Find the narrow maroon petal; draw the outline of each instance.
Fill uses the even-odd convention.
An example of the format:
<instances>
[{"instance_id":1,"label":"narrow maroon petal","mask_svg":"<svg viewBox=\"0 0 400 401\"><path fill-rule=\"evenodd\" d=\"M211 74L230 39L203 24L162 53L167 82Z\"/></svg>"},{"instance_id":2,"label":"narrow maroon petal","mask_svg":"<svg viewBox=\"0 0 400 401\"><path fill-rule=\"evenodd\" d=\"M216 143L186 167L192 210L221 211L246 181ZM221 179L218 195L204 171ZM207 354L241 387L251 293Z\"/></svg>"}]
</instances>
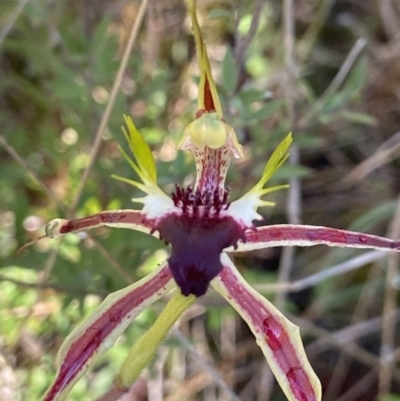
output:
<instances>
[{"instance_id":1,"label":"narrow maroon petal","mask_svg":"<svg viewBox=\"0 0 400 401\"><path fill-rule=\"evenodd\" d=\"M63 398L75 383L88 369L94 363L96 358L108 350L114 343L118 337L141 311L171 289L174 285L171 272L168 265L164 266L131 286L109 295L92 316L72 333L68 336L59 352L58 359L59 369L55 381L45 396L44 401L53 401Z\"/></svg>"},{"instance_id":2,"label":"narrow maroon petal","mask_svg":"<svg viewBox=\"0 0 400 401\"><path fill-rule=\"evenodd\" d=\"M228 257L224 254L221 259L224 267L219 276L212 281L212 285L241 315L248 324L268 361L273 372L289 400L294 401L318 401L321 397L321 386L306 357L299 333L298 327L289 322L270 302L259 294L244 280Z\"/></svg>"},{"instance_id":3,"label":"narrow maroon petal","mask_svg":"<svg viewBox=\"0 0 400 401\"><path fill-rule=\"evenodd\" d=\"M400 240L393 240L383 237L373 235L326 227L306 225L275 225L260 227L254 230L245 231L246 243L240 243L237 250L241 252L253 250L262 248L280 246L312 246L322 244L334 247L365 248L370 248L384 250L400 251Z\"/></svg>"},{"instance_id":4,"label":"narrow maroon petal","mask_svg":"<svg viewBox=\"0 0 400 401\"><path fill-rule=\"evenodd\" d=\"M131 224L136 225L143 225L144 227L151 228L152 226L151 222L144 221L145 214L139 212L125 211L106 211L95 215L86 217L79 219L74 220L70 220L65 224L61 227L60 232L62 234L73 231L76 231L101 225Z\"/></svg>"},{"instance_id":5,"label":"narrow maroon petal","mask_svg":"<svg viewBox=\"0 0 400 401\"><path fill-rule=\"evenodd\" d=\"M55 219L46 224L45 230L48 237L53 238L59 235L102 226L106 226L118 228L127 228L148 233L150 233L155 221L146 219L146 215L139 211L126 209L128 210L114 210L106 211L90 216L78 219L71 220L59 219Z\"/></svg>"}]
</instances>

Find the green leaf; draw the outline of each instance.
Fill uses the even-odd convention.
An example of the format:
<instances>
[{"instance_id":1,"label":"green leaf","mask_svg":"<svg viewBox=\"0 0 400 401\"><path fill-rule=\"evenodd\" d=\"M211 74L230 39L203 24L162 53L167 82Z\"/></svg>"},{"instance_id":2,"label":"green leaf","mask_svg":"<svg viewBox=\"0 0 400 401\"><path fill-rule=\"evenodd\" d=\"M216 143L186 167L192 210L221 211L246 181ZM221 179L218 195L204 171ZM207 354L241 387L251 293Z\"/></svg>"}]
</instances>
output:
<instances>
[{"instance_id":1,"label":"green leaf","mask_svg":"<svg viewBox=\"0 0 400 401\"><path fill-rule=\"evenodd\" d=\"M349 121L354 123L366 125L375 126L377 125L377 120L373 117L369 115L364 113L358 112L348 111L346 110L340 113L343 118Z\"/></svg>"},{"instance_id":2,"label":"green leaf","mask_svg":"<svg viewBox=\"0 0 400 401\"><path fill-rule=\"evenodd\" d=\"M228 46L222 65L222 84L224 88L227 92L233 92L237 86L238 78L238 73L236 64L231 50Z\"/></svg>"},{"instance_id":3,"label":"green leaf","mask_svg":"<svg viewBox=\"0 0 400 401\"><path fill-rule=\"evenodd\" d=\"M128 116L124 116L126 124L128 129L129 135L124 131L125 132L131 148L133 154L141 171L146 174L153 183L157 183L157 172L154 158L150 149L143 137L139 132L134 124L132 119Z\"/></svg>"},{"instance_id":4,"label":"green leaf","mask_svg":"<svg viewBox=\"0 0 400 401\"><path fill-rule=\"evenodd\" d=\"M346 81L345 86L343 90L350 93L359 92L365 84L367 80L368 74L368 63L366 58L361 58L357 64L353 68L349 75L348 79Z\"/></svg>"},{"instance_id":5,"label":"green leaf","mask_svg":"<svg viewBox=\"0 0 400 401\"><path fill-rule=\"evenodd\" d=\"M299 147L304 149L315 148L323 145L324 143L324 139L320 137L302 132L298 132L297 134L296 132L296 143Z\"/></svg>"},{"instance_id":6,"label":"green leaf","mask_svg":"<svg viewBox=\"0 0 400 401\"><path fill-rule=\"evenodd\" d=\"M267 99L269 94L272 95L271 92L254 88L249 88L241 91L238 95L242 102L248 105L249 104L259 101Z\"/></svg>"},{"instance_id":7,"label":"green leaf","mask_svg":"<svg viewBox=\"0 0 400 401\"><path fill-rule=\"evenodd\" d=\"M295 166L290 164L284 164L274 175L274 180L285 181L288 179L298 177L304 177L309 176L313 173L313 169L303 166L299 165Z\"/></svg>"},{"instance_id":8,"label":"green leaf","mask_svg":"<svg viewBox=\"0 0 400 401\"><path fill-rule=\"evenodd\" d=\"M263 172L262 177L260 181L257 185L263 186L275 173L279 169L289 156L288 151L293 139L290 132L278 146L273 153L269 159L267 163Z\"/></svg>"},{"instance_id":9,"label":"green leaf","mask_svg":"<svg viewBox=\"0 0 400 401\"><path fill-rule=\"evenodd\" d=\"M369 230L378 224L391 218L395 213L397 203L396 199L392 201L386 202L371 209L364 213L355 221L350 225L349 230L356 231L368 231Z\"/></svg>"},{"instance_id":10,"label":"green leaf","mask_svg":"<svg viewBox=\"0 0 400 401\"><path fill-rule=\"evenodd\" d=\"M387 395L382 398L381 401L400 401L400 397L399 395L391 394L389 395Z\"/></svg>"},{"instance_id":11,"label":"green leaf","mask_svg":"<svg viewBox=\"0 0 400 401\"><path fill-rule=\"evenodd\" d=\"M281 108L283 104L283 100L279 99L275 100L270 101L264 105L258 110L256 112L252 113L250 117L251 121L250 123L257 123L261 120L265 120L266 119L275 112Z\"/></svg>"},{"instance_id":12,"label":"green leaf","mask_svg":"<svg viewBox=\"0 0 400 401\"><path fill-rule=\"evenodd\" d=\"M231 19L232 17L232 13L230 10L219 8L215 8L217 9L212 9L208 14L207 19L209 20L223 18L227 18Z\"/></svg>"}]
</instances>

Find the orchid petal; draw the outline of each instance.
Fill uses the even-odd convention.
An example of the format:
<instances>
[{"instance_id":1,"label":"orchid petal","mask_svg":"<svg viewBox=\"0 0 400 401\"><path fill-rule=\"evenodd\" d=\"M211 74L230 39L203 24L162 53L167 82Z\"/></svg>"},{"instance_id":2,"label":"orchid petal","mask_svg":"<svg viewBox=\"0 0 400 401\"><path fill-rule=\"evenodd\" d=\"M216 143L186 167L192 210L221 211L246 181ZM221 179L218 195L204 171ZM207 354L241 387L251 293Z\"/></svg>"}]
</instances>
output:
<instances>
[{"instance_id":1,"label":"orchid petal","mask_svg":"<svg viewBox=\"0 0 400 401\"><path fill-rule=\"evenodd\" d=\"M290 132L282 141L271 155L265 167L261 178L256 185L240 198L231 203L226 213L230 215L245 228L253 227L253 220L262 220L262 216L257 211L258 207L269 206L274 206L274 203L262 200L261 197L266 194L275 191L289 187L286 185L281 185L269 188L264 188L264 186L267 182L276 172L289 157L288 151L293 139Z\"/></svg>"},{"instance_id":2,"label":"orchid petal","mask_svg":"<svg viewBox=\"0 0 400 401\"><path fill-rule=\"evenodd\" d=\"M243 252L270 247L283 246L312 246L321 244L333 247L340 247L400 251L400 240L393 240L386 238L373 235L321 226L282 224L259 227L254 230L247 230L245 233L246 243L239 243L237 249L232 251Z\"/></svg>"},{"instance_id":3,"label":"orchid petal","mask_svg":"<svg viewBox=\"0 0 400 401\"><path fill-rule=\"evenodd\" d=\"M192 21L192 30L195 38L196 46L200 69L200 77L198 101L198 106L199 110L204 110L208 112L215 111L221 119L223 117L222 108L217 91L215 82L211 73L211 69L206 47L196 15L196 0L187 0L187 4L190 17Z\"/></svg>"},{"instance_id":4,"label":"orchid petal","mask_svg":"<svg viewBox=\"0 0 400 401\"><path fill-rule=\"evenodd\" d=\"M265 184L276 172L283 164L289 156L288 150L293 140L291 132L289 133L277 147L272 154L267 163L264 169L261 180L258 182L252 190L259 190L263 188Z\"/></svg>"},{"instance_id":5,"label":"orchid petal","mask_svg":"<svg viewBox=\"0 0 400 401\"><path fill-rule=\"evenodd\" d=\"M155 161L150 149L148 145L134 124L132 119L128 116L124 116L128 131L128 133L124 127L122 128L125 135L130 146L132 152L137 162L140 172L139 174L141 178L146 184L146 180L149 180L153 185L157 186L157 173ZM124 157L127 158L127 155L123 152ZM134 168L136 172L138 172L136 168ZM136 164L133 162L134 166Z\"/></svg>"},{"instance_id":6,"label":"orchid petal","mask_svg":"<svg viewBox=\"0 0 400 401\"><path fill-rule=\"evenodd\" d=\"M146 219L146 215L139 211L126 209L124 210L112 210L106 211L90 216L79 219L70 220L62 219L54 219L47 223L45 227L46 236L50 238L54 238L60 235L72 232L104 226L107 226L117 228L126 228L147 233L150 233L153 226L153 221Z\"/></svg>"},{"instance_id":7,"label":"orchid petal","mask_svg":"<svg viewBox=\"0 0 400 401\"><path fill-rule=\"evenodd\" d=\"M157 173L155 161L150 148L134 124L130 117L124 116L128 130L122 127L124 133L136 161L132 160L122 148L119 148L121 153L139 177L142 183L137 181L114 175L113 178L127 183L134 186L147 194L145 197L132 199L132 201L144 204L142 211L148 220L156 219L175 209L172 201L161 189L157 184Z\"/></svg>"},{"instance_id":8,"label":"orchid petal","mask_svg":"<svg viewBox=\"0 0 400 401\"><path fill-rule=\"evenodd\" d=\"M193 295L183 296L178 288L171 299L153 324L134 344L131 348L114 381L117 388L124 389L129 389L136 380L142 371L150 362L153 358L161 342L164 340L172 326L180 317L198 298Z\"/></svg>"},{"instance_id":9,"label":"orchid petal","mask_svg":"<svg viewBox=\"0 0 400 401\"><path fill-rule=\"evenodd\" d=\"M144 278L130 286L109 295L102 303L94 314L86 321L68 336L59 351L57 358L58 373L54 382L45 396L44 401L59 401L65 398L72 387L77 381L95 362L98 358L111 348L119 336L139 313L173 288L175 284L168 266L165 262L165 264Z\"/></svg>"},{"instance_id":10,"label":"orchid petal","mask_svg":"<svg viewBox=\"0 0 400 401\"><path fill-rule=\"evenodd\" d=\"M221 260L224 267L219 275L211 283L215 290L221 294L237 311L247 323L255 336L257 343L261 348L276 378L289 401L319 401L321 397L321 385L306 356L299 332L299 328L286 319L272 304L253 289L243 278L227 255L222 253Z\"/></svg>"}]
</instances>

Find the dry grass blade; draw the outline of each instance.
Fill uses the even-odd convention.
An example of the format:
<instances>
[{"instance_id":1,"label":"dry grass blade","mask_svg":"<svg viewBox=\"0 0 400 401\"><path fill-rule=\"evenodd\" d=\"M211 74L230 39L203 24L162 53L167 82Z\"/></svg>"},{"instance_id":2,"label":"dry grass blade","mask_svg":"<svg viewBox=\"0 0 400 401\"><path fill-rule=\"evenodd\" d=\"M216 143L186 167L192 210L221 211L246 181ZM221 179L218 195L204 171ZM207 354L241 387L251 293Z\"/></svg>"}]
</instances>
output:
<instances>
[{"instance_id":1,"label":"dry grass blade","mask_svg":"<svg viewBox=\"0 0 400 401\"><path fill-rule=\"evenodd\" d=\"M295 101L294 96L295 92L295 82L297 71L294 52L294 31L294 0L285 0L283 4L284 26L285 58L286 76L284 90L288 117L291 131L296 131L297 120L295 113ZM290 224L301 224L301 186L299 177L292 177L289 183L290 186L287 201L287 216ZM278 280L280 283L288 281L291 273L295 251L293 247L286 247L283 251L280 263ZM300 152L298 146L294 144L290 148L289 163L296 167L300 161ZM276 300L276 304L279 309L282 309L287 295L283 291L278 293Z\"/></svg>"},{"instance_id":2,"label":"dry grass blade","mask_svg":"<svg viewBox=\"0 0 400 401\"><path fill-rule=\"evenodd\" d=\"M391 388L392 376L395 348L396 326L394 316L396 312L398 291L394 284L398 274L399 255L394 254L388 256L388 262L386 274L385 291L383 311L383 315L380 358L379 387L379 395L382 397L390 392ZM394 237L398 238L400 235L400 197L399 195L395 216L392 222L389 232L389 237Z\"/></svg>"},{"instance_id":3,"label":"dry grass blade","mask_svg":"<svg viewBox=\"0 0 400 401\"><path fill-rule=\"evenodd\" d=\"M323 0L319 2L318 9L312 21L303 36L299 43L298 50L299 48L299 58L301 61L306 60L309 56L311 51L314 47L319 35L327 19L336 0Z\"/></svg>"},{"instance_id":4,"label":"dry grass blade","mask_svg":"<svg viewBox=\"0 0 400 401\"><path fill-rule=\"evenodd\" d=\"M133 25L123 55L111 92L110 97L96 133L91 152L88 165L84 171L78 188L70 208L72 212L76 209L81 197L88 178L98 154L102 139L102 136L106 128L119 91L132 49L136 41L140 27L144 17L148 2L148 0L142 0L140 8L134 24Z\"/></svg>"},{"instance_id":5,"label":"dry grass blade","mask_svg":"<svg viewBox=\"0 0 400 401\"><path fill-rule=\"evenodd\" d=\"M369 388L375 384L378 369L377 368L373 369L368 373L360 380L356 383L340 397L335 400L338 401L352 401L356 399L360 399L359 397L365 394L365 390Z\"/></svg>"},{"instance_id":6,"label":"dry grass blade","mask_svg":"<svg viewBox=\"0 0 400 401\"><path fill-rule=\"evenodd\" d=\"M316 337L327 344L341 350L347 354L353 357L353 359L362 363L367 366L374 368L379 364L379 358L373 354L354 344L353 342L349 343L346 338L343 341L343 336L335 336L336 333L332 333L315 325L310 321L293 316L290 316L291 320L296 324L302 327L303 332L308 333ZM316 357L313 348L313 343L312 343L306 347L307 354L311 357ZM394 378L400 383L400 371L397 369L393 369L392 373ZM315 353L319 354L319 350Z\"/></svg>"},{"instance_id":7,"label":"dry grass blade","mask_svg":"<svg viewBox=\"0 0 400 401\"><path fill-rule=\"evenodd\" d=\"M304 129L323 107L332 95L339 89L346 79L362 52L365 48L367 43L364 38L359 38L354 45L348 54L346 58L334 78L324 92L320 97L315 103L312 109L309 113L302 117L298 124L300 129Z\"/></svg>"},{"instance_id":8,"label":"dry grass blade","mask_svg":"<svg viewBox=\"0 0 400 401\"><path fill-rule=\"evenodd\" d=\"M124 280L127 284L131 284L133 282L133 278L125 268L119 264L117 260L109 253L107 249L102 246L101 243L92 237L91 238L91 239L94 243L104 258L106 260L107 260L112 267Z\"/></svg>"},{"instance_id":9,"label":"dry grass blade","mask_svg":"<svg viewBox=\"0 0 400 401\"><path fill-rule=\"evenodd\" d=\"M233 401L241 401L240 399L223 379L219 373L206 361L200 356L194 347L189 341L186 336L183 335L179 330L174 327L172 331L173 336L177 338L182 346L188 350L194 357L197 363L208 373L215 383L229 395Z\"/></svg>"},{"instance_id":10,"label":"dry grass blade","mask_svg":"<svg viewBox=\"0 0 400 401\"><path fill-rule=\"evenodd\" d=\"M8 277L4 275L0 275L0 282L9 282L15 284L20 287L26 288L39 289L51 289L55 291L69 294L86 295L97 295L101 297L105 297L108 293L107 291L92 291L85 289L60 285L56 284L44 283L36 282L38 283L31 283L15 279L11 277Z\"/></svg>"},{"instance_id":11,"label":"dry grass blade","mask_svg":"<svg viewBox=\"0 0 400 401\"><path fill-rule=\"evenodd\" d=\"M400 156L400 142L393 143L392 139L395 138L400 137L400 132L398 132L386 142L388 146L385 146L385 143L370 157L361 163L357 166L348 174L343 178L343 183L348 184L354 184L364 179L368 175L375 170L392 161Z\"/></svg>"},{"instance_id":12,"label":"dry grass blade","mask_svg":"<svg viewBox=\"0 0 400 401\"><path fill-rule=\"evenodd\" d=\"M0 33L0 47L3 43L5 38L7 37L11 30L15 22L29 1L30 0L20 0L18 4Z\"/></svg>"},{"instance_id":13,"label":"dry grass blade","mask_svg":"<svg viewBox=\"0 0 400 401\"><path fill-rule=\"evenodd\" d=\"M396 14L394 5L392 5L396 2L389 0L379 0L378 2L380 15L383 23L383 27L388 38L389 39L393 39L397 36L399 32L398 28L400 22L398 18L396 18Z\"/></svg>"},{"instance_id":14,"label":"dry grass blade","mask_svg":"<svg viewBox=\"0 0 400 401\"><path fill-rule=\"evenodd\" d=\"M237 67L239 78L243 74L245 63L245 59L246 51L255 35L256 35L260 20L261 12L264 4L264 0L258 0L255 4L252 18L249 30L245 37L239 34L238 24L240 19L238 17L235 29L235 40L237 44L235 50L235 63ZM240 84L240 78L239 81Z\"/></svg>"},{"instance_id":15,"label":"dry grass blade","mask_svg":"<svg viewBox=\"0 0 400 401\"><path fill-rule=\"evenodd\" d=\"M329 338L324 336L321 337L308 346L308 351L311 353L321 353L330 345L332 340L339 344L347 344L352 343L363 337L380 331L383 319L382 315L368 320L356 323L342 329L336 331L329 334ZM393 318L395 322L400 322L400 310L397 309Z\"/></svg>"},{"instance_id":16,"label":"dry grass blade","mask_svg":"<svg viewBox=\"0 0 400 401\"><path fill-rule=\"evenodd\" d=\"M285 66L286 72L284 82L284 92L287 111L287 115L289 122L290 130L296 134L297 120L295 109L295 82L297 74L297 68L295 58L295 31L294 8L294 0L284 0L283 5L283 16L284 20L283 27L283 31L285 50ZM301 183L299 177L292 177L289 182L289 189L287 198L286 209L287 218L290 224L301 224ZM279 265L278 283L284 283L289 281L295 255L295 247L284 247ZM290 149L289 160L290 165L297 166L300 161L300 150L296 144L292 144ZM283 310L287 295L286 291L284 290L277 293L275 301L276 305L279 309ZM266 399L270 399L272 387L271 385L264 395ZM269 376L265 381L272 382ZM268 374L272 377L272 373L269 369Z\"/></svg>"},{"instance_id":17,"label":"dry grass blade","mask_svg":"<svg viewBox=\"0 0 400 401\"><path fill-rule=\"evenodd\" d=\"M292 282L284 282L273 284L255 284L254 287L257 291L264 292L300 291L310 287L315 286L328 279L345 274L360 268L368 264L384 258L387 254L386 252L374 250L355 257L346 261L333 266L299 280Z\"/></svg>"},{"instance_id":18,"label":"dry grass blade","mask_svg":"<svg viewBox=\"0 0 400 401\"><path fill-rule=\"evenodd\" d=\"M367 318L368 312L372 305L373 294L376 290L375 286L368 285L379 277L381 274L381 269L374 266L370 269L367 279L365 281L349 324L350 327L360 322L360 320ZM341 389L346 377L349 373L351 365L349 356L342 351L341 351L335 367L332 374L332 377L325 392L325 397L328 399L336 399L338 394L339 389ZM361 333L360 337L368 332L368 328L365 328ZM378 318L377 330L380 330L380 323L381 319ZM378 369L374 369L375 375L376 375ZM354 391L360 387L354 386Z\"/></svg>"},{"instance_id":19,"label":"dry grass blade","mask_svg":"<svg viewBox=\"0 0 400 401\"><path fill-rule=\"evenodd\" d=\"M18 331L15 337L13 342L10 346L11 350L15 350L19 343L22 334L27 324L33 313L35 305L40 301L41 297L41 293L40 289L47 281L54 267L57 258L58 252L58 247L51 251L48 257L45 265L39 277L37 285L37 291L36 298L24 319L20 322Z\"/></svg>"},{"instance_id":20,"label":"dry grass blade","mask_svg":"<svg viewBox=\"0 0 400 401\"><path fill-rule=\"evenodd\" d=\"M64 206L54 193L38 175L29 165L15 150L1 134L0 136L0 142L4 148L17 162L19 164L30 174L31 174L44 191L49 197L49 198L53 200L57 207L64 211L66 210Z\"/></svg>"}]
</instances>

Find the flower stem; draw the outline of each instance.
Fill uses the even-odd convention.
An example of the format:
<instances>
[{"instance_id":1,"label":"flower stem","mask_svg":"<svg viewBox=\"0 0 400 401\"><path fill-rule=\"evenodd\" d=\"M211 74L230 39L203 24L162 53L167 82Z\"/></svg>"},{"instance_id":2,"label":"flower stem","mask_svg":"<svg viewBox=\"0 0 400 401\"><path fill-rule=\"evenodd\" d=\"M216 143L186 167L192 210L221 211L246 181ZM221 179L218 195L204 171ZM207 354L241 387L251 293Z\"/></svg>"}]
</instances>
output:
<instances>
[{"instance_id":1,"label":"flower stem","mask_svg":"<svg viewBox=\"0 0 400 401\"><path fill-rule=\"evenodd\" d=\"M182 295L178 288L172 297L153 325L140 338L131 348L127 357L121 367L114 381L116 388L129 389L138 377L142 371L149 363L152 359L159 345L164 339L172 326L176 322L186 309L188 309L198 298L191 294L187 297Z\"/></svg>"}]
</instances>

